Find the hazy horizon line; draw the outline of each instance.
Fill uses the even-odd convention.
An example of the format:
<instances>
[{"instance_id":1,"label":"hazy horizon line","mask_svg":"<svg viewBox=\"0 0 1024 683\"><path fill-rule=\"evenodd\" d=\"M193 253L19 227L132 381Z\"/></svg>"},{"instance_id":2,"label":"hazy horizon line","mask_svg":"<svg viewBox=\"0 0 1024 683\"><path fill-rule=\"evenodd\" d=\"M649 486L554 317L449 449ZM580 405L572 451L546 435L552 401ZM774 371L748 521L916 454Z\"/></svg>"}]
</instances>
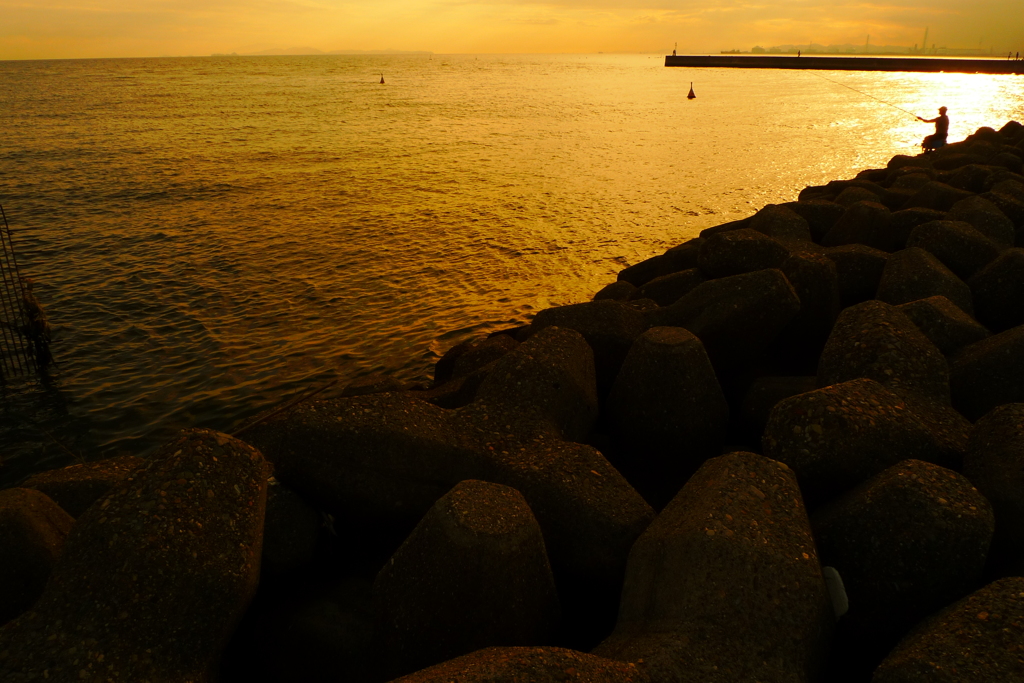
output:
<instances>
[{"instance_id":1,"label":"hazy horizon line","mask_svg":"<svg viewBox=\"0 0 1024 683\"><path fill-rule=\"evenodd\" d=\"M171 59L233 57L291 57L306 56L310 57L351 56L453 56L476 55L653 55L665 56L672 54L673 50L621 51L554 52L550 51L498 52L437 52L425 50L400 50L394 49L372 50L337 50L325 51L314 48L271 48L254 52L221 52L193 54L103 57L56 57L0 58L0 62L31 61L115 60L120 59ZM865 47L857 44L834 44L806 43L806 47L818 47L835 49ZM708 51L694 51L680 52L681 55L710 55L737 52L737 48ZM794 50L805 46L798 44L786 44L763 49L765 54L770 50ZM887 45L870 47L874 50L896 49L913 50L914 46ZM966 51L966 48L941 47L940 50ZM961 56L968 57L973 55L933 55L924 56ZM741 54L750 54L752 49L746 49ZM993 53L997 59L1001 53ZM865 57L871 53L865 52Z\"/></svg>"}]
</instances>

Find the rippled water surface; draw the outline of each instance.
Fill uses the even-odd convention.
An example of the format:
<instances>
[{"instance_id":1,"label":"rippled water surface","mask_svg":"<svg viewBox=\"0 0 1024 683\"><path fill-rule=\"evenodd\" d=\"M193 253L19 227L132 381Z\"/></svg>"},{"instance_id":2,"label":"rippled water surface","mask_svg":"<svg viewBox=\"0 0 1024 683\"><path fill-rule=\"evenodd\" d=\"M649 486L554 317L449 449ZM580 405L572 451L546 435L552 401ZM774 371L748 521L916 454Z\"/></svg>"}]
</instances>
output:
<instances>
[{"instance_id":1,"label":"rippled water surface","mask_svg":"<svg viewBox=\"0 0 1024 683\"><path fill-rule=\"evenodd\" d=\"M426 381L438 354L457 341L528 321L538 308L587 300L622 268L683 241L706 227L750 214L766 203L792 200L802 188L884 164L895 153L912 153L930 127L851 88L929 117L940 104L950 107L951 139L1024 115L1024 78L1008 76L664 68L661 55L449 56L278 57L0 62L0 199L11 223L24 274L30 275L55 327L57 370L50 382L17 381L0 388L1 482L71 461L68 451L89 459L129 452L144 453L180 427L205 426L226 430L305 389L383 369L406 381ZM698 98L685 100L691 80Z\"/></svg>"}]
</instances>

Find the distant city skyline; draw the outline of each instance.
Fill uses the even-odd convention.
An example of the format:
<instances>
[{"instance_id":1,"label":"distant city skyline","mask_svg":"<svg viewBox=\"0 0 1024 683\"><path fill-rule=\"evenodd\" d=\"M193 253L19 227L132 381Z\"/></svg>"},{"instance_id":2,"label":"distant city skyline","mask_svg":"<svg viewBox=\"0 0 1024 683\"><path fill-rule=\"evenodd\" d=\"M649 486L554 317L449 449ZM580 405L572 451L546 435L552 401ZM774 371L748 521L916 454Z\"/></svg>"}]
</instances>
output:
<instances>
[{"instance_id":1,"label":"distant city skyline","mask_svg":"<svg viewBox=\"0 0 1024 683\"><path fill-rule=\"evenodd\" d=\"M107 0L0 0L0 59L28 59L230 54L342 53L394 51L446 53L530 53L661 52L699 53L808 43L862 45L869 34L873 45L919 46L927 28L932 46L998 53L1024 51L1024 17L1021 0L933 0L926 5L919 0L832 0L815 4L813 0L781 0L761 5L732 0L379 0Z\"/></svg>"}]
</instances>

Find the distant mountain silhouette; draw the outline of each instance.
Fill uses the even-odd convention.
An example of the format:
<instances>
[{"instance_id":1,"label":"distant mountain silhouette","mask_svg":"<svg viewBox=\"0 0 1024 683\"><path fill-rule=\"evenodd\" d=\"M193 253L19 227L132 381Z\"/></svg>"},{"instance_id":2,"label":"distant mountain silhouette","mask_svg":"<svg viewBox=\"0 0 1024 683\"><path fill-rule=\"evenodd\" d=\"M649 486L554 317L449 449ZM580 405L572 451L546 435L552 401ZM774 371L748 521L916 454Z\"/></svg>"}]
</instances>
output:
<instances>
[{"instance_id":1,"label":"distant mountain silhouette","mask_svg":"<svg viewBox=\"0 0 1024 683\"><path fill-rule=\"evenodd\" d=\"M273 48L245 54L254 56L275 55L318 55L327 54L323 51L309 47L293 47L289 48Z\"/></svg>"},{"instance_id":2,"label":"distant mountain silhouette","mask_svg":"<svg viewBox=\"0 0 1024 683\"><path fill-rule=\"evenodd\" d=\"M259 56L282 55L296 56L305 55L361 55L384 54L433 54L428 51L409 51L389 49L381 50L340 50L324 51L310 47L293 47L289 48L277 48L267 49L255 52L243 53L247 56Z\"/></svg>"}]
</instances>

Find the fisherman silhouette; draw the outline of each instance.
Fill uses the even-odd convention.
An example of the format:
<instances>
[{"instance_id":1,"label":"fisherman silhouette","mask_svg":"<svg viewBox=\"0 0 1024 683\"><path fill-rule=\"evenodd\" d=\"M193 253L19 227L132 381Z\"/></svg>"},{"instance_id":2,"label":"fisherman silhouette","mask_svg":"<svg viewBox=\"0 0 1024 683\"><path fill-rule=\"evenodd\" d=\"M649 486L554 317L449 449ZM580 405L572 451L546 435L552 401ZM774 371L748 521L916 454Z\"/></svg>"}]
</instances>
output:
<instances>
[{"instance_id":1,"label":"fisherman silhouette","mask_svg":"<svg viewBox=\"0 0 1024 683\"><path fill-rule=\"evenodd\" d=\"M920 121L930 123L935 123L935 133L926 137L922 143L922 148L926 153L945 146L949 127L949 120L946 114L947 108L944 106L939 108L939 116L933 119L925 119L919 116L917 117Z\"/></svg>"}]
</instances>

